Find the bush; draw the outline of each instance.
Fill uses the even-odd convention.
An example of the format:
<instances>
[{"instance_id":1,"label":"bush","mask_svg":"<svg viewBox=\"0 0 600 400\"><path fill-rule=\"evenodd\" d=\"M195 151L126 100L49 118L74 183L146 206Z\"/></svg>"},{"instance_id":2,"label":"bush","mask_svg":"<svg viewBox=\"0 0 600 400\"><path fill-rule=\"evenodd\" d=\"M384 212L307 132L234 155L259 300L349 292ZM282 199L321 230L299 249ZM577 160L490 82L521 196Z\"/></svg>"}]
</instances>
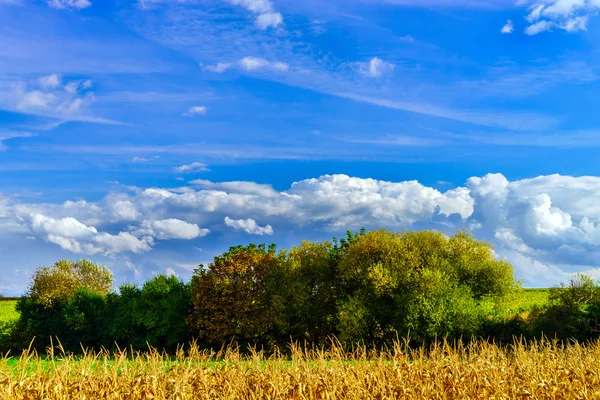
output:
<instances>
[{"instance_id":1,"label":"bush","mask_svg":"<svg viewBox=\"0 0 600 400\"><path fill-rule=\"evenodd\" d=\"M550 306L546 309L538 309L530 315L532 335L537 336L545 335L562 339L570 339L582 341L600 337L600 286L589 277L585 275L577 275L558 288L550 289Z\"/></svg>"}]
</instances>

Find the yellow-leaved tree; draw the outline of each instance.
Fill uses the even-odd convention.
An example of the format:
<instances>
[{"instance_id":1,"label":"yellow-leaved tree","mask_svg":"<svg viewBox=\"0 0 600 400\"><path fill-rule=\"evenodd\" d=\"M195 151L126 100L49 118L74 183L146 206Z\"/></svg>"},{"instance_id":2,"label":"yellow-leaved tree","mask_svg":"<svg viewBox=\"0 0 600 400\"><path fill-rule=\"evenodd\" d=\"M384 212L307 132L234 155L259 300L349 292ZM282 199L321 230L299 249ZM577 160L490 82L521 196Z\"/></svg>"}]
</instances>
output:
<instances>
[{"instance_id":1,"label":"yellow-leaved tree","mask_svg":"<svg viewBox=\"0 0 600 400\"><path fill-rule=\"evenodd\" d=\"M81 289L86 289L104 295L108 294L112 290L113 284L113 274L109 269L101 265L88 260L68 261L70 260L61 260L50 266L42 266L37 268L33 276L28 293L28 296L38 303L48 306L52 305L54 302L67 300Z\"/></svg>"}]
</instances>

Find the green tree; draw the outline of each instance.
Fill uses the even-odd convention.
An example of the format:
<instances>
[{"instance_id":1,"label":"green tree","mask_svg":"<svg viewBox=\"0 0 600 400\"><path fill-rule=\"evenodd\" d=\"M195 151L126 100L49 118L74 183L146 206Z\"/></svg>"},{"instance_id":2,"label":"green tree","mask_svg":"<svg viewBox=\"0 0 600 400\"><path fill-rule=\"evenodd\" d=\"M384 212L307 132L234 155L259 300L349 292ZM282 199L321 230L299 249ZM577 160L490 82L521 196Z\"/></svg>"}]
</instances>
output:
<instances>
[{"instance_id":1,"label":"green tree","mask_svg":"<svg viewBox=\"0 0 600 400\"><path fill-rule=\"evenodd\" d=\"M396 233L382 230L367 233L356 238L341 255L339 266L340 284L344 286L345 297L339 299L338 325L341 337L349 341L363 340L369 342L385 341L409 334L415 340L423 342L440 336L457 337L477 334L487 315L515 285L510 264L494 259L491 246L477 241L463 232L458 232L452 239L440 232L425 231ZM476 278L482 276L483 283Z\"/></svg>"},{"instance_id":2,"label":"green tree","mask_svg":"<svg viewBox=\"0 0 600 400\"><path fill-rule=\"evenodd\" d=\"M178 344L183 344L189 340L186 319L191 307L191 295L188 285L181 281L175 276L158 275L144 283L141 291L140 304L142 312L142 324L146 333L146 341L154 347L174 349Z\"/></svg>"}]
</instances>

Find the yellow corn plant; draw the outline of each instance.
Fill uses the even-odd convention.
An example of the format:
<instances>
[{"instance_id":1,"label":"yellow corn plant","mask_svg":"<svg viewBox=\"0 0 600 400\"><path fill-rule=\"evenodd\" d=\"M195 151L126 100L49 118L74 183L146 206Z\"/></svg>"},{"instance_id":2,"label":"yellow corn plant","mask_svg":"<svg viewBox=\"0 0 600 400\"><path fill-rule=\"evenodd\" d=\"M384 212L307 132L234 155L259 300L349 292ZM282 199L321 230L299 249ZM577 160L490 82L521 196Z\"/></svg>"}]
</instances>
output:
<instances>
[{"instance_id":1,"label":"yellow corn plant","mask_svg":"<svg viewBox=\"0 0 600 400\"><path fill-rule=\"evenodd\" d=\"M428 348L412 349L400 342L384 350L373 350L360 346L345 351L335 344L326 350L291 345L285 356L278 352L268 356L256 349L243 354L234 346L218 352L202 351L194 343L172 357L153 350L143 353L127 351L88 353L77 357L64 354L51 348L43 358L30 350L15 358L6 357L0 361L0 399L269 399L558 399L600 399L600 342L583 345L577 343L565 344L544 340L530 343L516 341L512 346L502 347L485 342L475 342L465 345L442 342Z\"/></svg>"}]
</instances>

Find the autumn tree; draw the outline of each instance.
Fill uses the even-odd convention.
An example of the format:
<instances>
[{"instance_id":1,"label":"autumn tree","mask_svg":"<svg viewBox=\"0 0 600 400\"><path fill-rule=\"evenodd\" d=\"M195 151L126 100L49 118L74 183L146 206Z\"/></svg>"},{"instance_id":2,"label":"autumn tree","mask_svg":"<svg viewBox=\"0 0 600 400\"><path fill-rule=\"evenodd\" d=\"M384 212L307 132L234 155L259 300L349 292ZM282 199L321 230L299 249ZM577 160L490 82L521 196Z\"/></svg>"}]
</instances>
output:
<instances>
[{"instance_id":1,"label":"autumn tree","mask_svg":"<svg viewBox=\"0 0 600 400\"><path fill-rule=\"evenodd\" d=\"M201 268L196 271L191 281L192 311L188 320L190 327L200 338L214 344L232 341L242 342L265 343L272 341L279 313L286 307L278 290L287 285L281 267L281 258L277 255L274 245L268 248L264 245L232 246L228 252L214 258L213 262L209 264L207 269Z\"/></svg>"}]
</instances>

